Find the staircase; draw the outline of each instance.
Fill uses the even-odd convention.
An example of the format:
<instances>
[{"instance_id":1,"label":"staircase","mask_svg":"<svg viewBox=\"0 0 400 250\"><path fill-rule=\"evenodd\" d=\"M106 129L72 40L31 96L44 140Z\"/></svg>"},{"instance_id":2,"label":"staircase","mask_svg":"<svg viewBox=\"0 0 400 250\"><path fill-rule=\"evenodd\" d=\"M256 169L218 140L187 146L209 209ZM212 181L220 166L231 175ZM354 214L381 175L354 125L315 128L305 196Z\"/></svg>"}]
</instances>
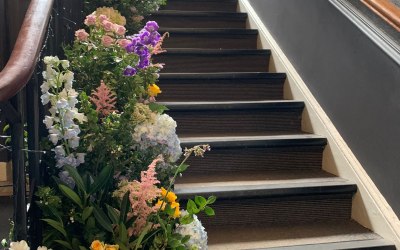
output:
<instances>
[{"instance_id":1,"label":"staircase","mask_svg":"<svg viewBox=\"0 0 400 250\"><path fill-rule=\"evenodd\" d=\"M236 13L238 0L169 0L167 7L150 17L161 25L161 32L170 32L170 38L166 40L164 46L168 52L157 56L157 60L166 64L160 79L160 86L163 92L159 99L170 108L168 112L178 123L177 131L183 147L206 143L211 144L212 150L202 159L191 158L191 165L174 189L182 200L199 194L205 196L215 195L219 198L215 204L216 216L211 218L201 217L202 221L208 232L210 249L339 249L395 249L394 245L360 225L351 219L352 197L357 191L357 186L351 182L321 170L324 149L327 143L326 138L302 132L302 114L305 103L293 100L283 100L283 87L286 77L285 73L268 72L270 51L257 48L258 31L246 29L247 13Z\"/></svg>"}]
</instances>

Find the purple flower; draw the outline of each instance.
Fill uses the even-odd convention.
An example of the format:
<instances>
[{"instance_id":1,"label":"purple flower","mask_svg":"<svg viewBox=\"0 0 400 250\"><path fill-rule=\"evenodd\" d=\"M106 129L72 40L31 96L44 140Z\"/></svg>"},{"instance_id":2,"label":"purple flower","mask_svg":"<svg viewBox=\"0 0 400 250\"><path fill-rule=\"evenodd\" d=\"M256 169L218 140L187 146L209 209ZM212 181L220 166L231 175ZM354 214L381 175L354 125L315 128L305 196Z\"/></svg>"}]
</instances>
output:
<instances>
[{"instance_id":1,"label":"purple flower","mask_svg":"<svg viewBox=\"0 0 400 250\"><path fill-rule=\"evenodd\" d=\"M151 44L154 46L158 43L161 37L161 35L157 32L152 32L150 36Z\"/></svg>"},{"instance_id":2,"label":"purple flower","mask_svg":"<svg viewBox=\"0 0 400 250\"><path fill-rule=\"evenodd\" d=\"M149 58L147 57L140 57L139 64L136 66L141 69L148 67L150 64Z\"/></svg>"},{"instance_id":3,"label":"purple flower","mask_svg":"<svg viewBox=\"0 0 400 250\"><path fill-rule=\"evenodd\" d=\"M140 38L138 37L133 37L130 44L129 44L125 47L125 51L126 49L127 53L131 53L134 52L135 49L138 44L140 44Z\"/></svg>"},{"instance_id":4,"label":"purple flower","mask_svg":"<svg viewBox=\"0 0 400 250\"><path fill-rule=\"evenodd\" d=\"M59 177L61 181L62 182L68 186L72 189L75 187L75 182L73 178L71 177L70 176L68 172L67 171L63 171L59 173Z\"/></svg>"},{"instance_id":5,"label":"purple flower","mask_svg":"<svg viewBox=\"0 0 400 250\"><path fill-rule=\"evenodd\" d=\"M134 68L128 65L124 71L123 74L126 76L132 76L136 74L137 72L138 71Z\"/></svg>"},{"instance_id":6,"label":"purple flower","mask_svg":"<svg viewBox=\"0 0 400 250\"><path fill-rule=\"evenodd\" d=\"M144 28L149 32L153 32L158 30L159 28L158 24L156 23L158 22L152 21L148 21L145 26Z\"/></svg>"},{"instance_id":7,"label":"purple flower","mask_svg":"<svg viewBox=\"0 0 400 250\"><path fill-rule=\"evenodd\" d=\"M136 46L134 50L134 52L138 55L140 56L138 57L148 57L150 53L148 48L145 46Z\"/></svg>"},{"instance_id":8,"label":"purple flower","mask_svg":"<svg viewBox=\"0 0 400 250\"><path fill-rule=\"evenodd\" d=\"M152 43L152 39L150 38L152 38L150 32L146 31L147 30L142 30L140 33L140 41L143 45L147 45Z\"/></svg>"}]
</instances>

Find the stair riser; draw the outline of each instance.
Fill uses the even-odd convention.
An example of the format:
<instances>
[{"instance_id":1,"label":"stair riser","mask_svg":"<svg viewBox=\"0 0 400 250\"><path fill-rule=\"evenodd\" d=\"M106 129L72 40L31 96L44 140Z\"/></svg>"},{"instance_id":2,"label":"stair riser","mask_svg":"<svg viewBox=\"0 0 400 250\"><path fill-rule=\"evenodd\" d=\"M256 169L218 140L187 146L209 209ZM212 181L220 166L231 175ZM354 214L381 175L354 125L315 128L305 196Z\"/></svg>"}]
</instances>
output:
<instances>
[{"instance_id":1,"label":"stair riser","mask_svg":"<svg viewBox=\"0 0 400 250\"><path fill-rule=\"evenodd\" d=\"M164 101L220 101L269 100L278 100L283 98L283 83L270 83L263 80L252 79L248 80L207 80L203 79L195 80L160 80L160 86L163 92L162 93L157 100ZM261 84L256 82L260 82L265 81Z\"/></svg>"},{"instance_id":2,"label":"stair riser","mask_svg":"<svg viewBox=\"0 0 400 250\"><path fill-rule=\"evenodd\" d=\"M281 224L294 224L321 221L327 221L348 220L351 216L352 194L332 194L328 195L304 196L289 198L256 198L228 200L219 200L213 205L216 215L212 217L201 215L200 218L205 227L210 227L232 225L242 226L245 225L260 225L271 226Z\"/></svg>"},{"instance_id":3,"label":"stair riser","mask_svg":"<svg viewBox=\"0 0 400 250\"><path fill-rule=\"evenodd\" d=\"M194 11L217 11L232 12L236 12L237 8L237 2L235 1L203 1L205 0L191 1L190 2L183 0L176 0L172 1L168 1L168 4L162 7L162 10L171 10Z\"/></svg>"},{"instance_id":4,"label":"stair riser","mask_svg":"<svg viewBox=\"0 0 400 250\"><path fill-rule=\"evenodd\" d=\"M246 35L242 34L236 35L213 34L209 35L189 34L177 34L171 33L169 38L165 40L163 46L166 48L196 48L219 49L257 49L257 34Z\"/></svg>"},{"instance_id":5,"label":"stair riser","mask_svg":"<svg viewBox=\"0 0 400 250\"><path fill-rule=\"evenodd\" d=\"M166 63L162 73L192 73L235 72L268 72L269 56L267 55L202 55L168 54L168 52L155 57L155 62Z\"/></svg>"},{"instance_id":6,"label":"stair riser","mask_svg":"<svg viewBox=\"0 0 400 250\"><path fill-rule=\"evenodd\" d=\"M197 175L203 175L208 172L211 181L213 181L213 176L223 175L227 173L231 174L237 172L239 173L244 171L256 173L263 173L271 171L294 170L305 170L320 169L322 164L322 154L325 147L319 146L307 146L267 148L214 148L211 143L211 151L206 153L205 158L192 157L187 161L190 166L183 175L182 180L184 181L186 176L193 178Z\"/></svg>"},{"instance_id":7,"label":"stair riser","mask_svg":"<svg viewBox=\"0 0 400 250\"><path fill-rule=\"evenodd\" d=\"M287 132L301 132L301 117L302 109L294 109L282 110L278 109L274 110L246 110L204 110L195 111L191 110L185 111L177 111L171 110L166 112L175 119L178 125L177 130L178 135L192 136L215 135L239 135L240 133Z\"/></svg>"},{"instance_id":8,"label":"stair riser","mask_svg":"<svg viewBox=\"0 0 400 250\"><path fill-rule=\"evenodd\" d=\"M187 17L189 16L170 16L154 15L149 18L149 20L154 20L161 25L162 28L167 28L171 27L178 28L246 28L246 19L242 18L227 18L215 16L211 17L207 16L201 17L193 16Z\"/></svg>"}]
</instances>

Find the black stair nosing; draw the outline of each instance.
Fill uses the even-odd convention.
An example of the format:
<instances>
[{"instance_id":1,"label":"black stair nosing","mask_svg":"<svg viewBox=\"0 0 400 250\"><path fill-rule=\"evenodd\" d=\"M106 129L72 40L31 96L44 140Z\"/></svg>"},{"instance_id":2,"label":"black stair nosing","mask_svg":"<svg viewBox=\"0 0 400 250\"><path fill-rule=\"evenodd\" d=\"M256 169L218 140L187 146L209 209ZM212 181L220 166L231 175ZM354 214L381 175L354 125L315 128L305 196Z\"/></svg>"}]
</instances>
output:
<instances>
[{"instance_id":1,"label":"black stair nosing","mask_svg":"<svg viewBox=\"0 0 400 250\"><path fill-rule=\"evenodd\" d=\"M158 102L161 104L166 106L169 110L174 111L179 111L210 110L282 110L286 109L295 110L301 110L305 107L304 102L300 101L286 100L272 100L270 101L245 101L223 102L168 102Z\"/></svg>"},{"instance_id":2,"label":"black stair nosing","mask_svg":"<svg viewBox=\"0 0 400 250\"><path fill-rule=\"evenodd\" d=\"M160 81L165 80L173 79L180 80L189 80L200 79L209 80L218 79L223 80L246 79L280 79L284 81L287 77L286 73L261 72L228 72L226 73L160 73L160 78L159 76Z\"/></svg>"},{"instance_id":3,"label":"black stair nosing","mask_svg":"<svg viewBox=\"0 0 400 250\"><path fill-rule=\"evenodd\" d=\"M214 2L232 3L238 3L238 0L167 0L170 2L185 2L183 3L192 2L201 2L203 3L212 2L216 3Z\"/></svg>"},{"instance_id":4,"label":"black stair nosing","mask_svg":"<svg viewBox=\"0 0 400 250\"><path fill-rule=\"evenodd\" d=\"M160 55L164 55L166 56L175 54L176 55L181 55L179 54L186 55L233 55L231 56L240 55L270 55L271 51L268 49L208 49L188 48L166 48L166 53Z\"/></svg>"},{"instance_id":5,"label":"black stair nosing","mask_svg":"<svg viewBox=\"0 0 400 250\"><path fill-rule=\"evenodd\" d=\"M204 144L208 144L214 149L245 148L271 148L294 147L302 147L306 146L313 147L311 146L325 147L327 144L327 138L309 134L296 134L298 135L260 136L242 136L244 137L236 136L214 137L184 137L180 138L182 147L186 147L190 148L194 145Z\"/></svg>"},{"instance_id":6,"label":"black stair nosing","mask_svg":"<svg viewBox=\"0 0 400 250\"><path fill-rule=\"evenodd\" d=\"M251 36L258 35L259 31L256 29L234 28L171 28L167 27L169 28L160 28L159 31L161 33L169 32L173 37L174 34L178 34L180 35L184 34L203 35L253 35Z\"/></svg>"},{"instance_id":7,"label":"black stair nosing","mask_svg":"<svg viewBox=\"0 0 400 250\"><path fill-rule=\"evenodd\" d=\"M395 250L396 248L394 244L384 239L377 235L377 239L353 240L349 240L338 242L332 242L312 244L299 245L287 246L276 247L262 248L256 248L244 249L247 250L268 250L266 249L275 250L302 250L306 249L311 250L328 250L351 249L358 249L389 250Z\"/></svg>"},{"instance_id":8,"label":"black stair nosing","mask_svg":"<svg viewBox=\"0 0 400 250\"><path fill-rule=\"evenodd\" d=\"M148 19L151 19L151 17L156 16L154 17L161 16L172 16L193 17L213 17L224 18L241 19L244 21L248 18L248 14L247 13L239 12L234 12L212 11L196 11L176 10L161 10L159 11L151 14Z\"/></svg>"},{"instance_id":9,"label":"black stair nosing","mask_svg":"<svg viewBox=\"0 0 400 250\"><path fill-rule=\"evenodd\" d=\"M212 195L217 196L220 200L246 198L274 198L303 197L331 195L338 195L353 196L357 191L357 185L353 183L335 176L336 181L327 182L322 180L319 182L304 183L288 182L287 183L271 184L241 185L237 182L233 182L231 186L212 186L212 183L208 183L203 185L196 185L190 188L190 184L177 184L175 187L175 192L181 199L185 199L199 195L207 197Z\"/></svg>"}]
</instances>

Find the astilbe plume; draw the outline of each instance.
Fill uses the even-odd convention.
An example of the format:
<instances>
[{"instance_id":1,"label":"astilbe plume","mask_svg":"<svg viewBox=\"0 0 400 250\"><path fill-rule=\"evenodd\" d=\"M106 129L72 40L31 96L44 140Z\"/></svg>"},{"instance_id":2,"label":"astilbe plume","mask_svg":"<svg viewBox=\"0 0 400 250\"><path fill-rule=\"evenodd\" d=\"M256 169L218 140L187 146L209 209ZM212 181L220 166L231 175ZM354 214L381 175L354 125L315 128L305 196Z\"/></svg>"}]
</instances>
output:
<instances>
[{"instance_id":1,"label":"astilbe plume","mask_svg":"<svg viewBox=\"0 0 400 250\"><path fill-rule=\"evenodd\" d=\"M161 158L157 158L148 166L148 170L141 172L141 181L134 181L129 183L129 189L130 193L129 198L131 205L132 213L128 214L129 218L135 216L136 218L134 225L130 228L128 230L129 235L138 235L143 229L146 225L148 216L152 213L157 211L158 207L152 205L153 201L161 195L161 190L154 185L160 183L156 177L156 170L155 170L157 162L161 161Z\"/></svg>"},{"instance_id":2,"label":"astilbe plume","mask_svg":"<svg viewBox=\"0 0 400 250\"><path fill-rule=\"evenodd\" d=\"M116 98L114 94L106 85L102 80L101 83L99 87L94 91L92 91L92 95L91 95L90 99L96 106L96 111L101 113L101 114L105 116L113 112L118 111L115 109L116 99Z\"/></svg>"},{"instance_id":3,"label":"astilbe plume","mask_svg":"<svg viewBox=\"0 0 400 250\"><path fill-rule=\"evenodd\" d=\"M155 55L160 54L165 52L167 51L162 48L162 46L163 42L166 37L169 37L169 33L167 32L162 35L162 36L153 48L152 53L153 54Z\"/></svg>"}]
</instances>

